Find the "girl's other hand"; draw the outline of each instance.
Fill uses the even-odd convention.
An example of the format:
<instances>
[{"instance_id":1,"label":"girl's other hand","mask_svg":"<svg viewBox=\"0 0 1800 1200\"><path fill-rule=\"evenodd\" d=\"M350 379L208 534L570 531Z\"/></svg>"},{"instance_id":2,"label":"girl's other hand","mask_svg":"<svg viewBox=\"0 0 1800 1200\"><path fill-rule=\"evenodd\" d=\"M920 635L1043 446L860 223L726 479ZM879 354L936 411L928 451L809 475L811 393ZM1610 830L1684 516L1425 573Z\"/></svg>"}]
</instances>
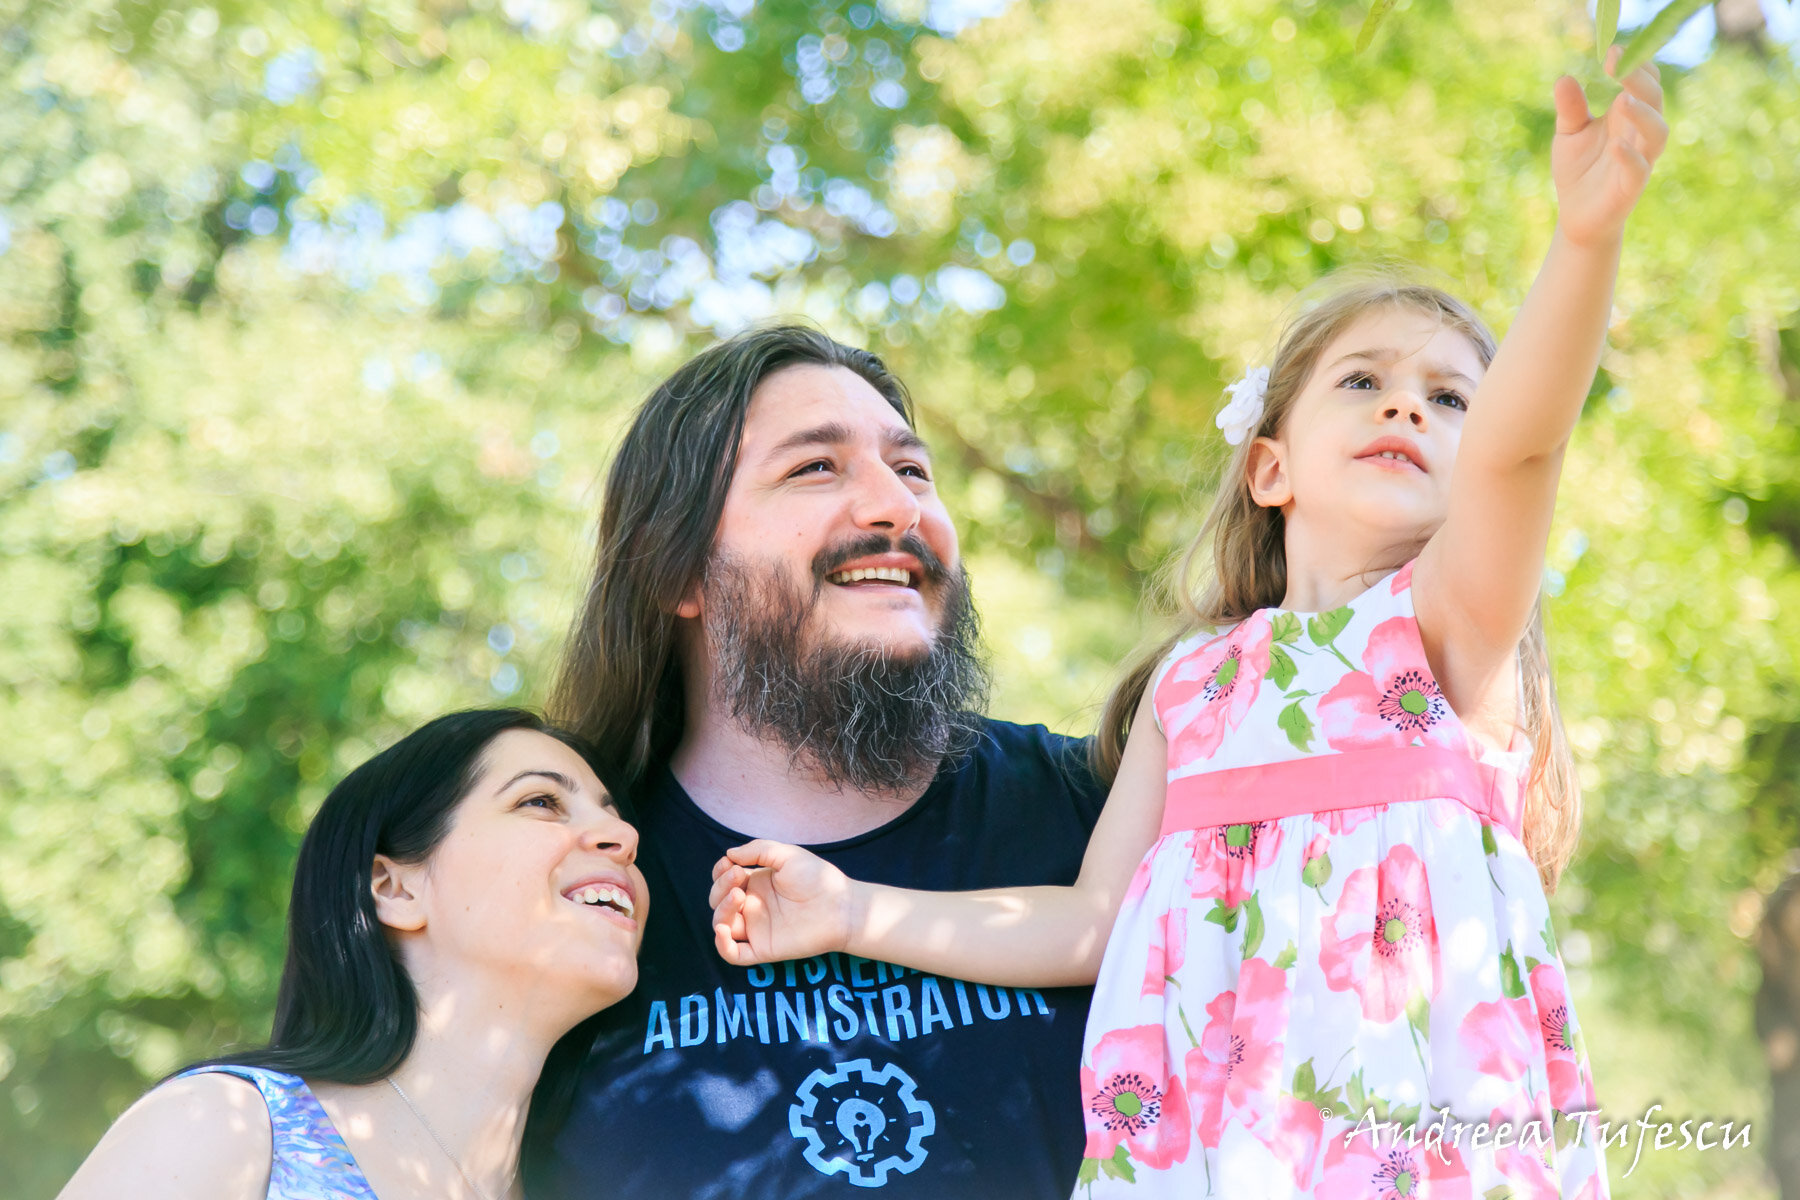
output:
<instances>
[{"instance_id":1,"label":"girl's other hand","mask_svg":"<svg viewBox=\"0 0 1800 1200\"><path fill-rule=\"evenodd\" d=\"M1584 91L1572 77L1564 76L1555 84L1556 132L1552 147L1552 171L1559 203L1558 224L1565 238L1578 245L1598 245L1620 236L1626 219L1645 188L1652 166L1666 145L1669 129L1662 112L1663 96L1655 64L1646 64L1622 81L1622 90L1600 118L1590 116ZM1609 53L1606 68L1609 75L1615 71L1623 50L1616 45Z\"/></svg>"},{"instance_id":2,"label":"girl's other hand","mask_svg":"<svg viewBox=\"0 0 1800 1200\"><path fill-rule=\"evenodd\" d=\"M760 839L731 849L715 865L709 902L714 908L715 945L725 961L739 966L811 956L845 948L851 928L855 886L842 871L809 852L795 846Z\"/></svg>"}]
</instances>

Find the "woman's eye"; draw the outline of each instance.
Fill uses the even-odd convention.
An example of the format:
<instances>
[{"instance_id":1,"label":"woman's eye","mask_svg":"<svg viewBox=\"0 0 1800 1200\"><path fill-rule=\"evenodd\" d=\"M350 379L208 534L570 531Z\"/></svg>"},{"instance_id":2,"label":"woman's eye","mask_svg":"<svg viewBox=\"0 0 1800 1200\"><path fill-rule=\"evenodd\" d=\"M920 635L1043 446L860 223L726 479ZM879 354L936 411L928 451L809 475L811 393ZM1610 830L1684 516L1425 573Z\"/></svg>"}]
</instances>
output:
<instances>
[{"instance_id":1,"label":"woman's eye","mask_svg":"<svg viewBox=\"0 0 1800 1200\"><path fill-rule=\"evenodd\" d=\"M539 807L551 810L561 810L561 801L553 795L546 793L540 793L528 796L522 799L516 807L520 808L531 807Z\"/></svg>"},{"instance_id":2,"label":"woman's eye","mask_svg":"<svg viewBox=\"0 0 1800 1200\"><path fill-rule=\"evenodd\" d=\"M896 469L897 473L904 474L909 474L916 478L929 481L930 477L924 468L916 464L904 464Z\"/></svg>"},{"instance_id":3,"label":"woman's eye","mask_svg":"<svg viewBox=\"0 0 1800 1200\"><path fill-rule=\"evenodd\" d=\"M1466 411L1468 407L1468 402L1460 393L1453 391L1442 391L1434 395L1433 399L1444 404L1448 407Z\"/></svg>"},{"instance_id":4,"label":"woman's eye","mask_svg":"<svg viewBox=\"0 0 1800 1200\"><path fill-rule=\"evenodd\" d=\"M824 460L815 460L800 467L791 473L790 477L795 477L806 474L821 473L830 470L830 464Z\"/></svg>"}]
</instances>

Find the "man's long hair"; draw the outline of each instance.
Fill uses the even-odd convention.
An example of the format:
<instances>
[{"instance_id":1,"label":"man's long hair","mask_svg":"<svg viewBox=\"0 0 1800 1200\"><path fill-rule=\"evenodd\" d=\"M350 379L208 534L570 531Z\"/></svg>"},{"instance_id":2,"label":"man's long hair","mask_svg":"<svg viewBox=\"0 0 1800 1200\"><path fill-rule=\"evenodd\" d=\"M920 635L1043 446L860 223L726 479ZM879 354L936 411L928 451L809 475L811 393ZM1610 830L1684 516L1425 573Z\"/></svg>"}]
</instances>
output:
<instances>
[{"instance_id":1,"label":"man's long hair","mask_svg":"<svg viewBox=\"0 0 1800 1200\"><path fill-rule=\"evenodd\" d=\"M737 461L751 395L765 378L786 367L808 365L848 368L869 383L912 426L912 402L902 383L870 352L842 345L814 327L784 324L745 332L711 347L684 364L650 394L626 435L606 478L593 575L571 631L548 707L555 720L596 746L628 788L672 753L683 731L685 699L677 645L677 606L699 586L712 550Z\"/></svg>"}]
</instances>

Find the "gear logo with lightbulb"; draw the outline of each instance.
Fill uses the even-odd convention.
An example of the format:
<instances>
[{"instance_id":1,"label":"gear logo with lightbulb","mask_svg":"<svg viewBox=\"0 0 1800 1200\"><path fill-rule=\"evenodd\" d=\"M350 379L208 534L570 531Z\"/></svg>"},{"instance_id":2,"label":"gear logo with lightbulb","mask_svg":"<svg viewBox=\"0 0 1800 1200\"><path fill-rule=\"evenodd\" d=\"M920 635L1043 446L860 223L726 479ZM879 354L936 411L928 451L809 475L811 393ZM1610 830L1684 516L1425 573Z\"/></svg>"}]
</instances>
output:
<instances>
[{"instance_id":1,"label":"gear logo with lightbulb","mask_svg":"<svg viewBox=\"0 0 1800 1200\"><path fill-rule=\"evenodd\" d=\"M850 1183L860 1187L882 1187L891 1172L910 1173L923 1164L928 1152L922 1143L935 1129L935 1115L930 1104L917 1097L915 1081L892 1063L877 1071L867 1058L838 1064L834 1071L814 1070L799 1087L789 1111L790 1132L808 1143L803 1152L806 1161L823 1175L846 1174Z\"/></svg>"}]
</instances>

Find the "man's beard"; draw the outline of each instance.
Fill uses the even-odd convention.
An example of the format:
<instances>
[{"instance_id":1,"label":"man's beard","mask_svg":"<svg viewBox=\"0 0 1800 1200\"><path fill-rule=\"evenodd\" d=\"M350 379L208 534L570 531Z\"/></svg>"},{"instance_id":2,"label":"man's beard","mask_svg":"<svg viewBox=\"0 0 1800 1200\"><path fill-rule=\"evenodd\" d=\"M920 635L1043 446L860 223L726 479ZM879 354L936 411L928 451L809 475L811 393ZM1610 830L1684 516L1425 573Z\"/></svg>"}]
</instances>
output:
<instances>
[{"instance_id":1,"label":"man's beard","mask_svg":"<svg viewBox=\"0 0 1800 1200\"><path fill-rule=\"evenodd\" d=\"M910 793L929 780L943 762L973 745L990 678L978 650L979 627L961 568L948 568L915 536L904 537L897 547L885 536L875 535L822 552L813 562L810 591L793 586L778 567L757 572L742 559L716 553L709 564L703 588L707 635L714 658L714 692L744 729L785 746L794 764L843 789L881 793ZM929 648L900 655L864 641L826 642L813 625L827 576L845 562L897 549L915 556L924 568L922 583L936 583L942 597L942 615Z\"/></svg>"}]
</instances>

